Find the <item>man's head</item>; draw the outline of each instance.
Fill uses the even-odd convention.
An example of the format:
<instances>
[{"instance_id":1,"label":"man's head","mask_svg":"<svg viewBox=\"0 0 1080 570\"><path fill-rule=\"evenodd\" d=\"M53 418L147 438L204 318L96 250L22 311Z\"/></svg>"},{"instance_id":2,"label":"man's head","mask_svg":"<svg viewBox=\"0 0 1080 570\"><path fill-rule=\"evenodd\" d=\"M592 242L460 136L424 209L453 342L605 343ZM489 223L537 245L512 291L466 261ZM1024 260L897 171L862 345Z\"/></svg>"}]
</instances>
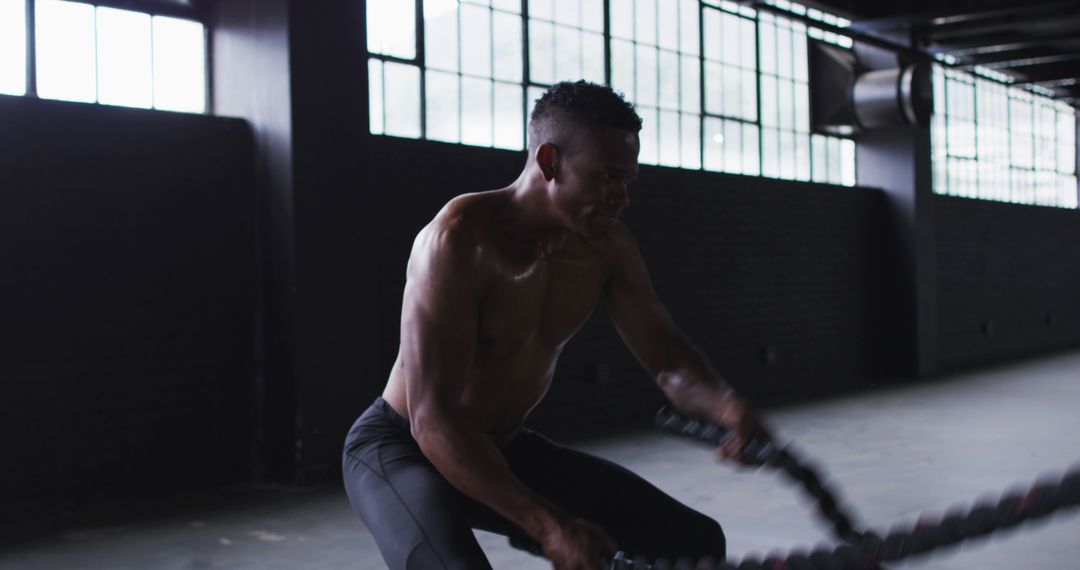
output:
<instances>
[{"instance_id":1,"label":"man's head","mask_svg":"<svg viewBox=\"0 0 1080 570\"><path fill-rule=\"evenodd\" d=\"M643 124L633 106L608 87L583 81L555 83L537 102L529 122L529 153L542 173L557 211L564 225L590 238L600 238L614 225L622 209L629 205L625 186L637 175L638 134Z\"/></svg>"},{"instance_id":2,"label":"man's head","mask_svg":"<svg viewBox=\"0 0 1080 570\"><path fill-rule=\"evenodd\" d=\"M540 145L545 142L557 144L564 142L569 133L568 128L576 125L597 128L609 128L638 134L642 127L642 120L632 105L607 86L581 80L574 82L561 82L551 86L537 101L530 117L528 134L530 154Z\"/></svg>"}]
</instances>

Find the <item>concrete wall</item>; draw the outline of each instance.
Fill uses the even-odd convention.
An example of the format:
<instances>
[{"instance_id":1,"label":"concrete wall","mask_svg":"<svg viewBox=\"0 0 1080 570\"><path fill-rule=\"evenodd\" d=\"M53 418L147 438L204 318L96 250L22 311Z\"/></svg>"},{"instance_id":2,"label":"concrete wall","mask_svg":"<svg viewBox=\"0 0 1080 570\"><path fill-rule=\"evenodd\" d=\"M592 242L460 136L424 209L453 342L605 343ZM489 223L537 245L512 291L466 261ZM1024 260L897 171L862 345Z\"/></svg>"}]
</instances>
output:
<instances>
[{"instance_id":1,"label":"concrete wall","mask_svg":"<svg viewBox=\"0 0 1080 570\"><path fill-rule=\"evenodd\" d=\"M1080 344L1080 211L1018 205L940 196L936 198L938 246L940 353L942 369L953 370Z\"/></svg>"},{"instance_id":2,"label":"concrete wall","mask_svg":"<svg viewBox=\"0 0 1080 570\"><path fill-rule=\"evenodd\" d=\"M0 96L0 435L0 522L81 506L120 496L151 495L245 480L252 464L250 399L254 319L252 147L244 122L210 117Z\"/></svg>"}]
</instances>

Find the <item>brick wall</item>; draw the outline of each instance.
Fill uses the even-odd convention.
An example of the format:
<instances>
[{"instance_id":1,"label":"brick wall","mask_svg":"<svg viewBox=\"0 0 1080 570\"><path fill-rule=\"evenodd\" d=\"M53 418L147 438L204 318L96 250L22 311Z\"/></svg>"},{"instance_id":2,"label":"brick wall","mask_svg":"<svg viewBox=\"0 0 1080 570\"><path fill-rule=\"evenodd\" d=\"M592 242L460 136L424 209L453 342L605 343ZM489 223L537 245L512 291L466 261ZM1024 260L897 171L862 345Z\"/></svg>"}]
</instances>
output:
<instances>
[{"instance_id":1,"label":"brick wall","mask_svg":"<svg viewBox=\"0 0 1080 570\"><path fill-rule=\"evenodd\" d=\"M0 96L0 316L0 435L0 521L82 506L107 498L162 493L245 479L250 466L252 357L254 322L254 254L252 148L246 124L233 120Z\"/></svg>"},{"instance_id":2,"label":"brick wall","mask_svg":"<svg viewBox=\"0 0 1080 570\"><path fill-rule=\"evenodd\" d=\"M936 201L937 214L940 344L941 368L949 370L1080 344L1080 211L1009 204L942 196L937 196Z\"/></svg>"}]
</instances>

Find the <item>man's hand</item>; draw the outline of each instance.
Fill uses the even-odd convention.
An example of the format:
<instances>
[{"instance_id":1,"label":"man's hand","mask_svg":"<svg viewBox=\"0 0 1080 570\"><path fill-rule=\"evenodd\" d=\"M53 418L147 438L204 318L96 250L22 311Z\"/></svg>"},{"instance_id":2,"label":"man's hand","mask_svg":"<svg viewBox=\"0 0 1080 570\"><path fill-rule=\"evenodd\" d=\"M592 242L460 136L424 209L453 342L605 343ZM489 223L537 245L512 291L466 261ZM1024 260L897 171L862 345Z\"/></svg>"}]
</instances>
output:
<instances>
[{"instance_id":1,"label":"man's hand","mask_svg":"<svg viewBox=\"0 0 1080 570\"><path fill-rule=\"evenodd\" d=\"M746 464L741 453L749 441L754 440L765 443L772 440L772 435L749 409L743 401L730 389L720 389L712 404L708 419L731 430L731 436L715 452L717 457Z\"/></svg>"},{"instance_id":2,"label":"man's hand","mask_svg":"<svg viewBox=\"0 0 1080 570\"><path fill-rule=\"evenodd\" d=\"M602 567L602 558L613 556L617 549L615 542L598 526L583 520L563 518L540 540L546 557L552 561L555 570L596 570Z\"/></svg>"}]
</instances>

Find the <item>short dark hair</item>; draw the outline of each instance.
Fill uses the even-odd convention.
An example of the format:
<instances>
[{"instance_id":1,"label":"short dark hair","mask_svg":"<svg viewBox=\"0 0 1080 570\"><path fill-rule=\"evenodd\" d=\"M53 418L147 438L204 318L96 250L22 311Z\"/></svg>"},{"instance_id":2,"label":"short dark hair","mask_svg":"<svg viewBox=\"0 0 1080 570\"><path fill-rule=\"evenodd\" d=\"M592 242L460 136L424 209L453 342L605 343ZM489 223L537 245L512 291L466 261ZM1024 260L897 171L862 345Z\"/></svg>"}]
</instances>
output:
<instances>
[{"instance_id":1,"label":"short dark hair","mask_svg":"<svg viewBox=\"0 0 1080 570\"><path fill-rule=\"evenodd\" d=\"M538 99L530 116L529 135L529 148L533 148L544 139L548 139L554 130L547 128L566 115L589 126L619 129L638 134L642 127L642 119L636 112L634 106L608 86L582 80L573 82L565 81L554 84Z\"/></svg>"}]
</instances>

